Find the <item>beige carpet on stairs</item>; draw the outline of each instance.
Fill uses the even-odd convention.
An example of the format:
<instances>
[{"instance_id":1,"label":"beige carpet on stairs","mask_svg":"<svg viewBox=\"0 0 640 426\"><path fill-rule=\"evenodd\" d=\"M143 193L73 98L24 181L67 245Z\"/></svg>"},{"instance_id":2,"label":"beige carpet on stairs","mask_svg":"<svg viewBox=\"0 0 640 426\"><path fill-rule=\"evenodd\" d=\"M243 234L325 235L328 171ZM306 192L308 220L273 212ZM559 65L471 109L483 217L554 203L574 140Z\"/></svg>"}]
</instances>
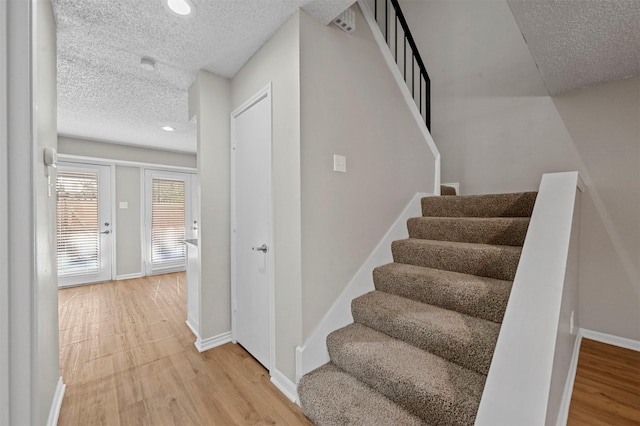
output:
<instances>
[{"instance_id":1,"label":"beige carpet on stairs","mask_svg":"<svg viewBox=\"0 0 640 426\"><path fill-rule=\"evenodd\" d=\"M317 425L472 425L475 418L504 314L537 194L529 193L427 197L422 200L423 217L408 220L409 238L392 243L393 263L376 268L373 272L375 290L351 301L354 323L332 333L326 338L331 362L304 376L297 387L303 413ZM443 187L442 194L451 194L451 190Z\"/></svg>"}]
</instances>

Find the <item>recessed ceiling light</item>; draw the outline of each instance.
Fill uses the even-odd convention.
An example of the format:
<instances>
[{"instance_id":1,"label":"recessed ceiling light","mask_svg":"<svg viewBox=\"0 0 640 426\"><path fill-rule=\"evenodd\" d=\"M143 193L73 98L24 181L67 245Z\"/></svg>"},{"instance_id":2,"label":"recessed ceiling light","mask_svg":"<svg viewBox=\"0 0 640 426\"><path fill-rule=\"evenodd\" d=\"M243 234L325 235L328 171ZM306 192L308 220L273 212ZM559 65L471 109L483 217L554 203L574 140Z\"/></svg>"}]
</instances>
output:
<instances>
[{"instance_id":1,"label":"recessed ceiling light","mask_svg":"<svg viewBox=\"0 0 640 426\"><path fill-rule=\"evenodd\" d=\"M189 0L166 0L166 3L169 9L176 14L182 16L186 16L192 13L194 9L193 3Z\"/></svg>"},{"instance_id":2,"label":"recessed ceiling light","mask_svg":"<svg viewBox=\"0 0 640 426\"><path fill-rule=\"evenodd\" d=\"M161 128L161 129L168 132L172 132L176 129L170 126L164 126L162 127Z\"/></svg>"},{"instance_id":3,"label":"recessed ceiling light","mask_svg":"<svg viewBox=\"0 0 640 426\"><path fill-rule=\"evenodd\" d=\"M154 71L156 67L156 63L155 60L149 57L142 57L140 61L140 67L148 71Z\"/></svg>"}]
</instances>

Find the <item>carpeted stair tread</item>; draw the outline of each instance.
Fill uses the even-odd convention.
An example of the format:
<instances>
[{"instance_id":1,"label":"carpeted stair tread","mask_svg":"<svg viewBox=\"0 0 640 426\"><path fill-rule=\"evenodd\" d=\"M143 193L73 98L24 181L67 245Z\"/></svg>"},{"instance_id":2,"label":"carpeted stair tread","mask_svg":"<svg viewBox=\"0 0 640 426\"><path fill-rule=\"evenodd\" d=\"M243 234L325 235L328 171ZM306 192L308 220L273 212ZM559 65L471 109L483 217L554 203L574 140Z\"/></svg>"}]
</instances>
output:
<instances>
[{"instance_id":1,"label":"carpeted stair tread","mask_svg":"<svg viewBox=\"0 0 640 426\"><path fill-rule=\"evenodd\" d=\"M407 343L481 374L487 375L500 328L500 324L467 315L380 291L372 291L353 300L351 307L354 321Z\"/></svg>"},{"instance_id":2,"label":"carpeted stair tread","mask_svg":"<svg viewBox=\"0 0 640 426\"><path fill-rule=\"evenodd\" d=\"M452 186L442 185L440 187L440 195L443 196L453 196L457 195L455 187Z\"/></svg>"},{"instance_id":3,"label":"carpeted stair tread","mask_svg":"<svg viewBox=\"0 0 640 426\"><path fill-rule=\"evenodd\" d=\"M536 192L525 192L521 193L457 196L426 197L422 199L422 210L423 216L436 217L530 217L531 215L537 194Z\"/></svg>"},{"instance_id":4,"label":"carpeted stair tread","mask_svg":"<svg viewBox=\"0 0 640 426\"><path fill-rule=\"evenodd\" d=\"M468 425L474 422L486 377L402 341L359 324L355 323L329 334L327 344L332 363L341 369L360 380L428 423L436 425Z\"/></svg>"},{"instance_id":5,"label":"carpeted stair tread","mask_svg":"<svg viewBox=\"0 0 640 426\"><path fill-rule=\"evenodd\" d=\"M376 290L394 294L421 302L460 312L469 315L500 323L504 315L512 286L512 281L507 281L490 278L399 263L392 263L375 268L373 272L373 277Z\"/></svg>"},{"instance_id":6,"label":"carpeted stair tread","mask_svg":"<svg viewBox=\"0 0 640 426\"><path fill-rule=\"evenodd\" d=\"M486 244L518 246L523 246L530 219L526 218L483 218L467 217L461 218L439 217L419 217L408 219L407 224L410 238Z\"/></svg>"},{"instance_id":7,"label":"carpeted stair tread","mask_svg":"<svg viewBox=\"0 0 640 426\"><path fill-rule=\"evenodd\" d=\"M409 238L404 240L400 240L392 242L392 254L395 262L451 271L511 281L514 279L522 248L511 246L502 246L431 240Z\"/></svg>"},{"instance_id":8,"label":"carpeted stair tread","mask_svg":"<svg viewBox=\"0 0 640 426\"><path fill-rule=\"evenodd\" d=\"M421 420L387 398L352 376L329 363L305 375L300 381L298 387L301 407L307 417L318 426L334 426L351 425L355 426L386 425L390 426L397 425L426 425Z\"/></svg>"}]
</instances>

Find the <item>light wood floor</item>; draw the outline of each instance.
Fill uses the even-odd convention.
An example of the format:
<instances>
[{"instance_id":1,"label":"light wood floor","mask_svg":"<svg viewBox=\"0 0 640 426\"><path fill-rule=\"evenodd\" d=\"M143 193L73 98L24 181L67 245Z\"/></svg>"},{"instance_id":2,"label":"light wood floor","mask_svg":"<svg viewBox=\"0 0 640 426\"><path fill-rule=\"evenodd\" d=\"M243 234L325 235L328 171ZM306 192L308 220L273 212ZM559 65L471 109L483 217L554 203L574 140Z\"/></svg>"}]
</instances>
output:
<instances>
[{"instance_id":1,"label":"light wood floor","mask_svg":"<svg viewBox=\"0 0 640 426\"><path fill-rule=\"evenodd\" d=\"M568 425L640 425L640 352L624 349L583 338L581 345L579 359L569 414Z\"/></svg>"},{"instance_id":2,"label":"light wood floor","mask_svg":"<svg viewBox=\"0 0 640 426\"><path fill-rule=\"evenodd\" d=\"M177 273L59 290L60 344L61 348L60 359L63 378L67 388L59 419L59 425L309 425L297 406L284 397L269 381L268 372L239 346L230 343L199 354L193 344L195 338L186 325L185 274Z\"/></svg>"}]
</instances>

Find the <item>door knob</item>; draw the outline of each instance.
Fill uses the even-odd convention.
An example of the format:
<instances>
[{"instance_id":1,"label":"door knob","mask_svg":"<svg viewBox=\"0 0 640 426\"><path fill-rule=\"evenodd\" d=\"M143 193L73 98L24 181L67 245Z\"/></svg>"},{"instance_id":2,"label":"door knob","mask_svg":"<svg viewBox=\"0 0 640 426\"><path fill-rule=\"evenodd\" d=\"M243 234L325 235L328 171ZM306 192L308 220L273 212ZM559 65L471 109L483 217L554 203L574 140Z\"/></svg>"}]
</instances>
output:
<instances>
[{"instance_id":1,"label":"door knob","mask_svg":"<svg viewBox=\"0 0 640 426\"><path fill-rule=\"evenodd\" d=\"M252 247L252 250L255 251L262 251L263 253L267 253L268 249L267 245L265 244L261 245L263 246L257 247Z\"/></svg>"},{"instance_id":2,"label":"door knob","mask_svg":"<svg viewBox=\"0 0 640 426\"><path fill-rule=\"evenodd\" d=\"M110 234L110 230L107 230L99 233L104 234L108 234L106 235Z\"/></svg>"}]
</instances>

